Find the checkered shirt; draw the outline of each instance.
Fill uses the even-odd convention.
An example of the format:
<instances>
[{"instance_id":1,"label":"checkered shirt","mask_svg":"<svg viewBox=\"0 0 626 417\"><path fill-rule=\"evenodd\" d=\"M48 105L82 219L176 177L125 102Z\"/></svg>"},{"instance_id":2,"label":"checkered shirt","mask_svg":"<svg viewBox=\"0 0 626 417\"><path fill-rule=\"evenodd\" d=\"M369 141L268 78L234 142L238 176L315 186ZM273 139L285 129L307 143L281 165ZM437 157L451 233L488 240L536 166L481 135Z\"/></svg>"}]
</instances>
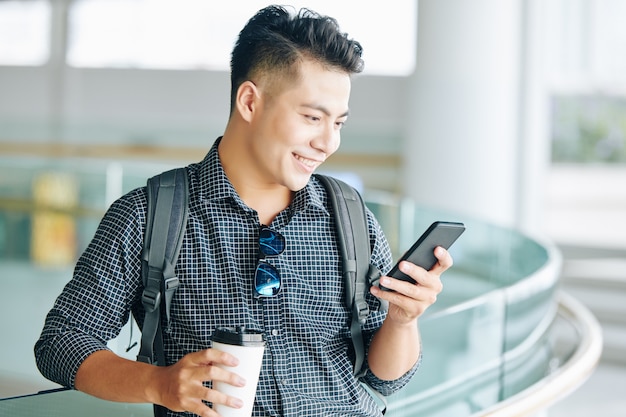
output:
<instances>
[{"instance_id":1,"label":"checkered shirt","mask_svg":"<svg viewBox=\"0 0 626 417\"><path fill-rule=\"evenodd\" d=\"M173 364L186 354L211 347L211 338L215 328L244 326L263 332L267 343L252 416L380 416L379 408L353 375L348 351L351 344L349 336L350 315L344 301L340 256L335 236L334 220L329 211L324 186L313 177L305 188L297 192L291 205L277 216L270 226L286 238L286 249L280 256L266 259L281 272L282 290L276 297L258 299L254 297L253 278L257 260L259 223L257 213L242 201L225 175L217 153L218 139L202 162L188 166L190 196L188 224L175 272L181 282L172 301L170 326L163 332L167 362ZM117 336L132 312L139 325L143 324L141 257L146 216L146 191L145 187L131 191L113 203L103 218L94 237L77 263L73 278L66 286L48 315L40 338L35 347L37 363L44 376L65 386L73 387L77 369L86 357L98 350L107 349L106 342ZM387 272L391 262L390 250L379 225L368 210L372 263ZM417 370L417 365L405 375L395 381L381 381L368 371L365 380L386 396L403 387ZM386 314L373 312L363 326L366 341L379 328ZM377 300L368 293L367 300L373 311L377 309ZM169 413L173 416L188 413Z\"/></svg>"}]
</instances>

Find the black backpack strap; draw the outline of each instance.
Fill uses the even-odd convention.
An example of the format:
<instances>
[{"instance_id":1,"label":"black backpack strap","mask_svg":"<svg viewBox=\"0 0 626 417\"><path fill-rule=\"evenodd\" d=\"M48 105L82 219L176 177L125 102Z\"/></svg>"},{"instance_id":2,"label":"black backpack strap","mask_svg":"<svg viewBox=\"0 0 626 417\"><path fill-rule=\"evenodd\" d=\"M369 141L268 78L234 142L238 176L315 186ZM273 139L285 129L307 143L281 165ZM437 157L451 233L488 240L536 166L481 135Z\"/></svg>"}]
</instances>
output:
<instances>
[{"instance_id":1,"label":"black backpack strap","mask_svg":"<svg viewBox=\"0 0 626 417\"><path fill-rule=\"evenodd\" d=\"M139 361L165 366L162 346L161 329L161 304L165 306L166 326L169 325L170 309L170 303L178 286L178 279L174 273L174 269L182 241L187 220L188 192L188 184L186 169L180 168L165 172L149 179L147 186L147 207L146 230L144 238L144 250L142 256L142 276L144 287L142 302L146 313L142 330L141 348L138 357Z\"/></svg>"},{"instance_id":2,"label":"black backpack strap","mask_svg":"<svg viewBox=\"0 0 626 417\"><path fill-rule=\"evenodd\" d=\"M365 299L365 294L369 291L370 253L370 243L366 212L362 198L354 188L336 178L320 175L315 175L326 187L328 196L334 215L339 248L343 261L343 271L345 287L345 304L350 308L352 317L350 329L354 348L355 359L354 364L354 373L357 378L362 376L362 370L365 357L365 345L361 329L370 312L369 307Z\"/></svg>"},{"instance_id":3,"label":"black backpack strap","mask_svg":"<svg viewBox=\"0 0 626 417\"><path fill-rule=\"evenodd\" d=\"M345 302L351 312L351 322L350 329L354 352L354 364L353 373L358 380L365 375L365 343L361 326L369 316L370 310L365 298L370 286L380 278L380 271L370 263L371 254L368 223L364 202L357 190L342 181L332 177L316 174L316 178L325 186L335 220L338 245L343 262L343 270L345 293ZM387 403L385 397L370 386L367 390L380 400L382 413L385 414Z\"/></svg>"},{"instance_id":4,"label":"black backpack strap","mask_svg":"<svg viewBox=\"0 0 626 417\"><path fill-rule=\"evenodd\" d=\"M186 168L179 168L162 173L149 179L147 183L147 204L146 227L142 257L142 278L144 286L142 301L145 311L140 350L136 360L161 366L166 364L162 337L161 304L165 307L165 324L169 326L171 301L178 286L178 279L174 273L174 269L182 243L187 221L188 209L188 181ZM167 408L154 404L154 417L166 417Z\"/></svg>"}]
</instances>

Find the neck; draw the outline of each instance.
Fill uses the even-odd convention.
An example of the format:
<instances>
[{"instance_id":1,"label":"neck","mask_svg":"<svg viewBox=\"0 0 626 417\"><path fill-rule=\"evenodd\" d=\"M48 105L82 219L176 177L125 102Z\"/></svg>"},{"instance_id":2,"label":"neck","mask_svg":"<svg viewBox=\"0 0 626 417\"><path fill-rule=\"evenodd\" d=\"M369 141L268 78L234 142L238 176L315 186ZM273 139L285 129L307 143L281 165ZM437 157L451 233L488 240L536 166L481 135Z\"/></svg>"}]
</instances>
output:
<instances>
[{"instance_id":1,"label":"neck","mask_svg":"<svg viewBox=\"0 0 626 417\"><path fill-rule=\"evenodd\" d=\"M245 150L246 145L241 136L226 132L222 138L218 147L218 152L222 166L227 177L237 193L247 206L255 210L258 214L260 224L270 225L276 216L291 204L293 197L293 192L283 185L264 181L261 173L255 171L255 165Z\"/></svg>"}]
</instances>

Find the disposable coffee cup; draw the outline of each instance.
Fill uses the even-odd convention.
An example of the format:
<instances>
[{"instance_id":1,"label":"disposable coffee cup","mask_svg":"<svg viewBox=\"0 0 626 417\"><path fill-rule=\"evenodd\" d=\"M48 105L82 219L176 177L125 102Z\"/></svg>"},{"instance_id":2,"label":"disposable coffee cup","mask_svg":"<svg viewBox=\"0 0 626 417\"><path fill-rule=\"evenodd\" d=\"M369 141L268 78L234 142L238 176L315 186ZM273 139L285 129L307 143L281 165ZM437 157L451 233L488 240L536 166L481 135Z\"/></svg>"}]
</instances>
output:
<instances>
[{"instance_id":1,"label":"disposable coffee cup","mask_svg":"<svg viewBox=\"0 0 626 417\"><path fill-rule=\"evenodd\" d=\"M265 341L262 333L244 328L245 327L235 328L223 327L216 330L212 339L214 349L230 353L239 360L239 364L234 367L219 365L222 369L238 374L246 380L245 387L238 387L219 381L213 381L213 387L218 391L233 397L243 400L243 407L238 409L221 404L214 404L213 409L223 417L251 417L253 405L264 353Z\"/></svg>"}]
</instances>

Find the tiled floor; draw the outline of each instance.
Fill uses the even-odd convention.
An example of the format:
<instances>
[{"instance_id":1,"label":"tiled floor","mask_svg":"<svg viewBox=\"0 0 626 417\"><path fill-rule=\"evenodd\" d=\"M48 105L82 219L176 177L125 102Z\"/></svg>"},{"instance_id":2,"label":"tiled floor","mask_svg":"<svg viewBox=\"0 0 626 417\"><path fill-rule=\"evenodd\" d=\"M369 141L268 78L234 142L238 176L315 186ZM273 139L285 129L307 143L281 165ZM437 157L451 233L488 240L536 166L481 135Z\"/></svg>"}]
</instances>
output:
<instances>
[{"instance_id":1,"label":"tiled floor","mask_svg":"<svg viewBox=\"0 0 626 417\"><path fill-rule=\"evenodd\" d=\"M548 417L626 417L626 366L606 363L602 362L591 376L582 386L548 410Z\"/></svg>"}]
</instances>

